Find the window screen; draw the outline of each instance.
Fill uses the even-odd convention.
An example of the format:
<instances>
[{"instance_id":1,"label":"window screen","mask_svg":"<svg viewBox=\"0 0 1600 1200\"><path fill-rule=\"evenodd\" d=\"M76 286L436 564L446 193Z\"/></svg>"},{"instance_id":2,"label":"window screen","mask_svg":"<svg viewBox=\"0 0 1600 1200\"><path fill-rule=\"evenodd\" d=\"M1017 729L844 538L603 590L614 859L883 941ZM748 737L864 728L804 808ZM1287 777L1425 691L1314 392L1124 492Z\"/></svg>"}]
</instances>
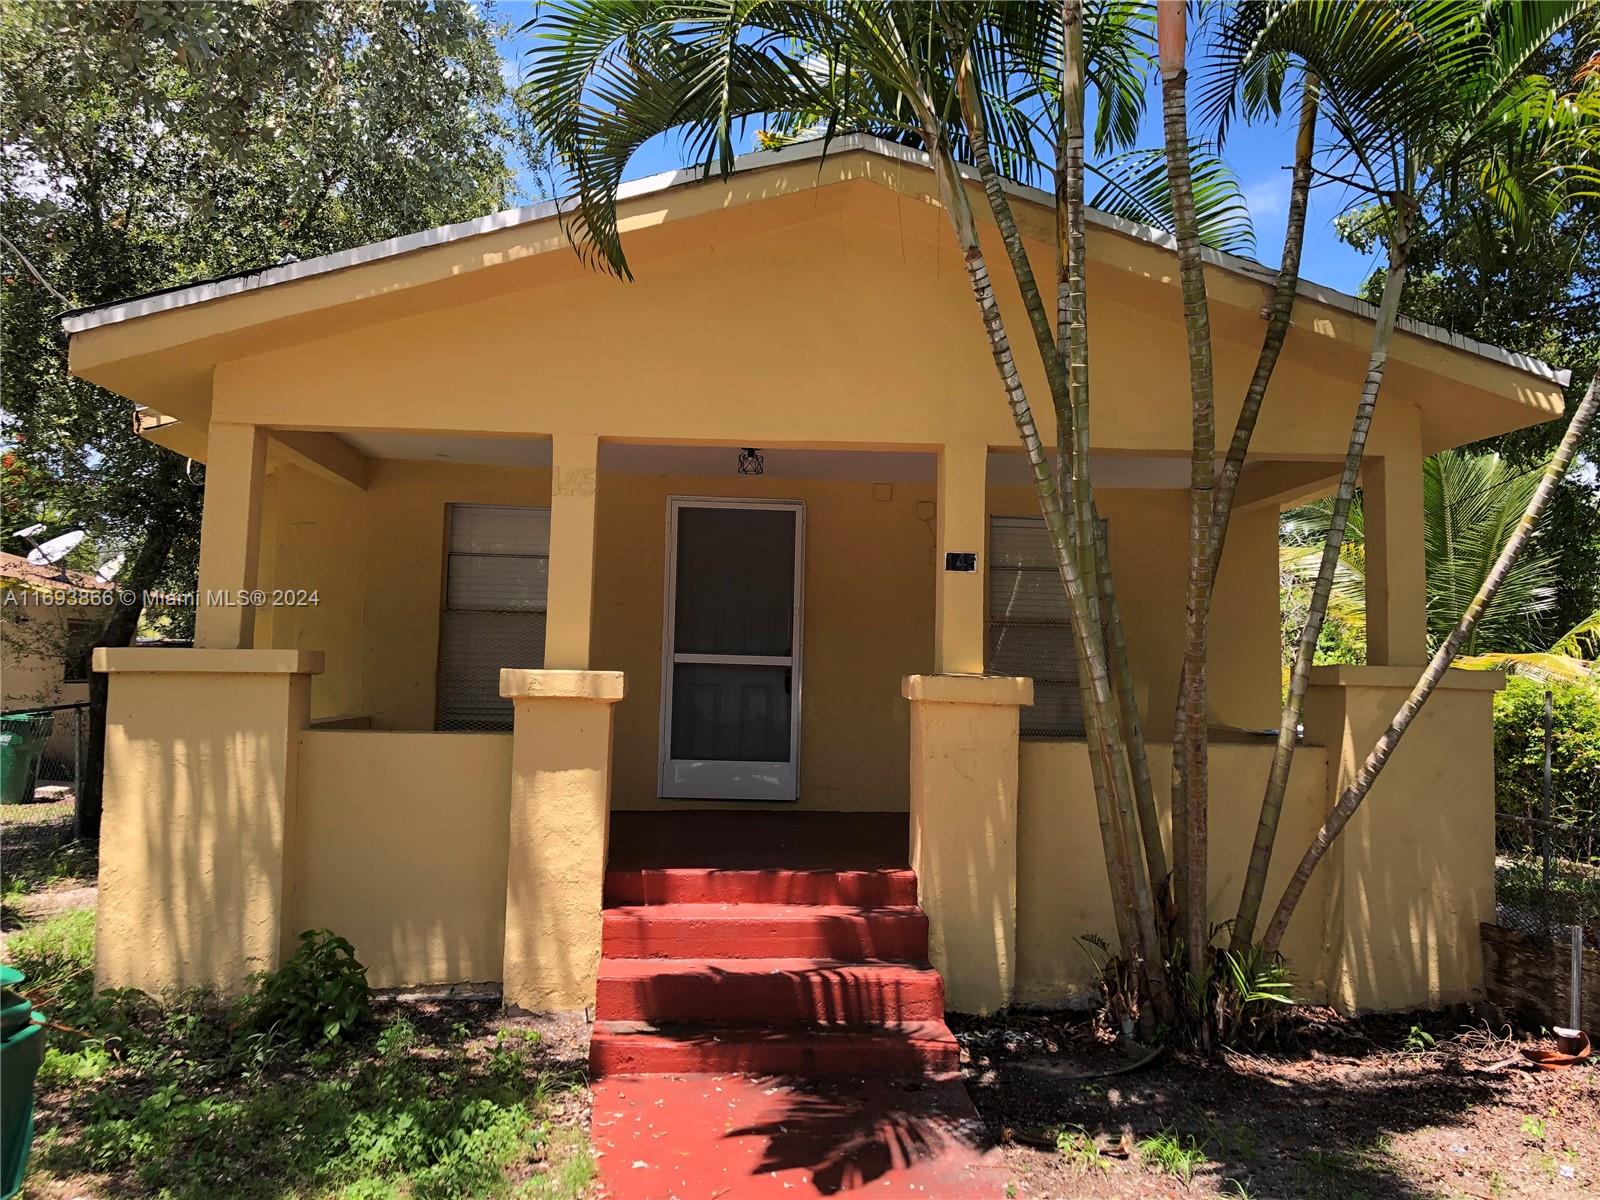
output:
<instances>
[{"instance_id":1,"label":"window screen","mask_svg":"<svg viewBox=\"0 0 1600 1200\"><path fill-rule=\"evenodd\" d=\"M1083 737L1084 730L1069 605L1042 518L994 517L990 526L986 668L993 674L1031 677L1034 681L1035 703L1020 710L1020 731L1023 737L1046 738Z\"/></svg>"},{"instance_id":2,"label":"window screen","mask_svg":"<svg viewBox=\"0 0 1600 1200\"><path fill-rule=\"evenodd\" d=\"M445 595L441 624L438 675L437 729L446 730L509 730L512 724L512 703L499 695L499 673L502 668L539 668L543 666L546 619L550 514L548 509L474 505L450 505Z\"/></svg>"}]
</instances>

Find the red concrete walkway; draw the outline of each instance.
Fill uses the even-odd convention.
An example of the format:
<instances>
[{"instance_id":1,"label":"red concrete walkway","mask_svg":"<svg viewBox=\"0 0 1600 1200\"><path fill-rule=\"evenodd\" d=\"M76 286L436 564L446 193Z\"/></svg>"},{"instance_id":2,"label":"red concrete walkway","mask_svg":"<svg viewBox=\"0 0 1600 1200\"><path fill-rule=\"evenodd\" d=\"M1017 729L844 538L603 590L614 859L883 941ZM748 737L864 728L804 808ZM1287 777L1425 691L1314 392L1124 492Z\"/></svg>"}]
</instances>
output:
<instances>
[{"instance_id":1,"label":"red concrete walkway","mask_svg":"<svg viewBox=\"0 0 1600 1200\"><path fill-rule=\"evenodd\" d=\"M930 1197L939 1200L997 1200L1005 1195L1006 1176L997 1152L987 1149L982 1126L960 1081L899 1078L784 1078L730 1075L637 1075L605 1077L594 1084L591 1134L600 1167L597 1195L608 1200L758 1200L769 1197L799 1198L854 1193L875 1197Z\"/></svg>"}]
</instances>

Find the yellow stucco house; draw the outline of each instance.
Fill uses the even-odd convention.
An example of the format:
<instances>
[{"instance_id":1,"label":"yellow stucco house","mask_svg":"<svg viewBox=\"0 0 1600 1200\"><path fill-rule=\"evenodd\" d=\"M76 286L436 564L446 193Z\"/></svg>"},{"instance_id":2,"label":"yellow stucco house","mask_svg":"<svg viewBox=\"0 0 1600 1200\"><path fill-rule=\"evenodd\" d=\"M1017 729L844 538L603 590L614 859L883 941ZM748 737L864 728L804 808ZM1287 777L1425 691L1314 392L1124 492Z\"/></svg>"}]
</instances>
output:
<instances>
[{"instance_id":1,"label":"yellow stucco house","mask_svg":"<svg viewBox=\"0 0 1600 1200\"><path fill-rule=\"evenodd\" d=\"M619 211L636 283L586 270L566 242L555 206L543 205L68 316L72 371L140 404L144 436L207 464L196 648L99 651L111 679L98 970L102 985L236 987L313 926L345 933L379 985L492 984L529 1010L594 1003L609 839L638 859L739 842L780 864L786 842L752 812L802 813L814 846L886 829L915 875L933 962L956 1009L1069 1001L1090 982L1074 936L1112 928L1064 612L984 336L922 156L866 136L748 156L725 181L686 171L626 186ZM1437 694L1302 904L1285 946L1304 996L1356 1010L1454 1001L1481 987L1477 924L1493 912L1492 674L1456 672ZM1280 880L1426 657L1421 462L1427 454L1557 416L1565 372L1416 322L1401 323L1364 470L1370 666L1318 669L1284 819ZM1373 313L1363 302L1306 283L1255 439L1219 582L1212 633L1212 886L1218 919L1235 903L1279 711L1278 510L1332 488L1366 363ZM1174 249L1163 233L1096 215L1089 234L1096 476L1158 778L1165 774L1182 630L1189 402ZM1221 428L1229 428L1257 355L1272 275L1256 263L1208 255ZM1051 198L1017 186L1019 218L1042 264L1051 260ZM255 604L205 602L255 590Z\"/></svg>"}]
</instances>

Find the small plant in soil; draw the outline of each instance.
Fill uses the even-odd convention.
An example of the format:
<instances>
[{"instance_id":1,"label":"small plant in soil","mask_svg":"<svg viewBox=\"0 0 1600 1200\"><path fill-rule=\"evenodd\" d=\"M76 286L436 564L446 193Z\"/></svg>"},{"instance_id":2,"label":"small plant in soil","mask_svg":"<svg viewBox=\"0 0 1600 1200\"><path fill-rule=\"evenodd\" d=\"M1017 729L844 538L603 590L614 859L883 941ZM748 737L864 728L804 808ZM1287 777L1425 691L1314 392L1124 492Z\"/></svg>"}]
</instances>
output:
<instances>
[{"instance_id":1,"label":"small plant in soil","mask_svg":"<svg viewBox=\"0 0 1600 1200\"><path fill-rule=\"evenodd\" d=\"M1208 1161L1203 1149L1194 1138L1184 1138L1172 1131L1168 1130L1138 1141L1137 1150L1141 1161L1148 1168L1177 1177L1186 1183L1191 1180L1196 1170Z\"/></svg>"},{"instance_id":2,"label":"small plant in soil","mask_svg":"<svg viewBox=\"0 0 1600 1200\"><path fill-rule=\"evenodd\" d=\"M1084 1173L1097 1170L1104 1172L1111 1170L1111 1161L1100 1149L1094 1140L1082 1127L1070 1127L1061 1131L1057 1137L1057 1150L1073 1168Z\"/></svg>"},{"instance_id":3,"label":"small plant in soil","mask_svg":"<svg viewBox=\"0 0 1600 1200\"><path fill-rule=\"evenodd\" d=\"M1412 1024L1403 1044L1403 1048L1409 1052L1416 1053L1422 1053L1433 1050L1436 1045L1436 1039L1427 1031L1419 1025Z\"/></svg>"}]
</instances>

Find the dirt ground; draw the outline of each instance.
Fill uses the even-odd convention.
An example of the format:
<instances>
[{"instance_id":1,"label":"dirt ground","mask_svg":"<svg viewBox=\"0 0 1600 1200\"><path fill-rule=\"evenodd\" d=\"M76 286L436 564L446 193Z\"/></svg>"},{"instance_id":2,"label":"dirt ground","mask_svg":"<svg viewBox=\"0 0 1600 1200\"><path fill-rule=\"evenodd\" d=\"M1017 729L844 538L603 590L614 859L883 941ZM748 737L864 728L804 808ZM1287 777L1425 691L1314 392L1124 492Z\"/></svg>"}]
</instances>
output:
<instances>
[{"instance_id":1,"label":"dirt ground","mask_svg":"<svg viewBox=\"0 0 1600 1200\"><path fill-rule=\"evenodd\" d=\"M1083 1077L1129 1065L1124 1052L1101 1045L1089 1020L1070 1014L1016 1014L998 1022L955 1019L969 1091L1013 1174L1013 1194L1025 1197L1139 1198L1213 1196L1323 1200L1550 1197L1600 1195L1600 1069L1542 1072L1495 1065L1535 1042L1438 1014L1423 1013L1343 1021L1327 1010L1301 1010L1279 1048L1208 1064L1189 1054L1167 1053L1142 1068L1094 1078Z\"/></svg>"}]
</instances>

